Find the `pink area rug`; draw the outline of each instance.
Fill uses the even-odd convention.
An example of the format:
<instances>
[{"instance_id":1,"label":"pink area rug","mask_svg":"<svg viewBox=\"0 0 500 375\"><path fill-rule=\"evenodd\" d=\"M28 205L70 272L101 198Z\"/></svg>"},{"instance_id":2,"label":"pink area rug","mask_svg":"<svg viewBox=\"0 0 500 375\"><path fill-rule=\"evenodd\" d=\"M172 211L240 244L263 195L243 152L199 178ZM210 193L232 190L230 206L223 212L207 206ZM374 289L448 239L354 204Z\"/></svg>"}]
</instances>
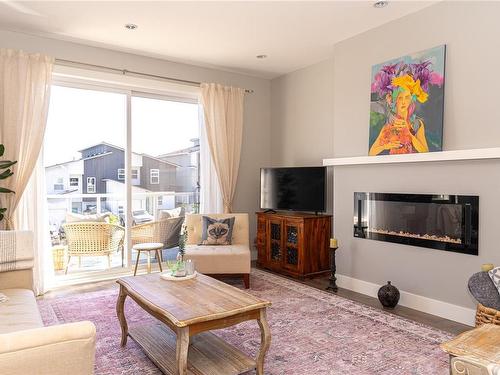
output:
<instances>
[{"instance_id":1,"label":"pink area rug","mask_svg":"<svg viewBox=\"0 0 500 375\"><path fill-rule=\"evenodd\" d=\"M450 334L363 305L259 270L252 270L250 293L271 301L273 305L267 313L272 335L272 344L266 359L265 374L286 374L309 375L324 374L337 375L352 374L360 375L375 374L393 375L414 374L431 375L448 374L448 357L439 349L439 344L451 338ZM46 325L85 320L93 321L97 325L96 374L160 374L159 370L143 353L133 340L129 339L126 348L120 348L120 328L114 312L118 289L114 284L105 290L40 300L38 304ZM215 332L227 341L250 355L255 356L260 342L260 334L256 322L248 322ZM131 300L127 298L126 313L129 326L148 323L153 320Z\"/></svg>"}]
</instances>

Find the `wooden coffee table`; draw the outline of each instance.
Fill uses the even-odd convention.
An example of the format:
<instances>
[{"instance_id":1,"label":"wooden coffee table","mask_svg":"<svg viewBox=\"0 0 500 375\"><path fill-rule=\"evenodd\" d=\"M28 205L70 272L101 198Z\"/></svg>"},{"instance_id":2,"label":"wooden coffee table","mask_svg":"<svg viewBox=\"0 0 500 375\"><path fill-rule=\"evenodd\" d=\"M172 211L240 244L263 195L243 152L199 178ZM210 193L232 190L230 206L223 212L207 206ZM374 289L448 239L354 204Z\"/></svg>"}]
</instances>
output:
<instances>
[{"instance_id":1,"label":"wooden coffee table","mask_svg":"<svg viewBox=\"0 0 500 375\"><path fill-rule=\"evenodd\" d=\"M215 374L219 375L230 374L238 374L255 369L259 375L263 375L264 359L271 342L270 330L266 318L266 309L271 303L253 296L236 288L199 273L195 279L180 281L168 281L161 279L159 274L149 274L133 277L126 277L118 279L120 290L116 308L122 331L121 345L126 346L127 336L131 336L143 349L150 359L166 374ZM228 327L248 320L257 320L261 333L260 349L256 361L208 331ZM124 303L127 296L131 297L139 306L161 322L136 327L129 330L124 313Z\"/></svg>"}]
</instances>

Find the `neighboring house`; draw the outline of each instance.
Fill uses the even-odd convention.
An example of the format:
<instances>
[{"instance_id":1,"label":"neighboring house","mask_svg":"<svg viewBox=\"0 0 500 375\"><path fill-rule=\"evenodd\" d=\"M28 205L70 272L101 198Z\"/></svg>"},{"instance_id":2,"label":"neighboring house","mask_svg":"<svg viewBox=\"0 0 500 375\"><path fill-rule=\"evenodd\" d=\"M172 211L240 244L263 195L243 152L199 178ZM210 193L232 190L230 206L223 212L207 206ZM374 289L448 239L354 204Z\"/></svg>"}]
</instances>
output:
<instances>
[{"instance_id":1,"label":"neighboring house","mask_svg":"<svg viewBox=\"0 0 500 375\"><path fill-rule=\"evenodd\" d=\"M59 225L65 218L66 212L70 211L76 213L82 213L82 200L81 195L83 191L82 181L82 177L84 173L84 165L83 160L79 159L46 167L46 190L49 198L47 202L50 214L49 221L49 225L57 229ZM69 200L69 196L76 196Z\"/></svg>"},{"instance_id":2,"label":"neighboring house","mask_svg":"<svg viewBox=\"0 0 500 375\"><path fill-rule=\"evenodd\" d=\"M101 211L109 211L122 216L125 212L125 152L123 148L103 142L79 151L82 155L81 159L46 167L47 191L49 198L49 209L51 213L51 224L58 225L64 220L66 212L70 210L75 213L90 212L95 212L100 205ZM157 157L144 154L132 153L131 181L132 185L132 210L144 209L154 214L160 209L172 208L180 204L197 204L199 195L199 139L192 139L194 146ZM107 194L98 203L95 198L82 198L81 194L89 195L96 194ZM187 196L174 196L177 192L194 193ZM68 195L75 195L71 202L67 200ZM61 199L57 199L54 195L61 195Z\"/></svg>"},{"instance_id":3,"label":"neighboring house","mask_svg":"<svg viewBox=\"0 0 500 375\"><path fill-rule=\"evenodd\" d=\"M84 165L83 160L79 159L46 167L46 186L47 194L52 195L74 193L74 192L82 194L82 177L84 173Z\"/></svg>"},{"instance_id":4,"label":"neighboring house","mask_svg":"<svg viewBox=\"0 0 500 375\"><path fill-rule=\"evenodd\" d=\"M83 191L88 194L106 194L106 180L111 180L125 183L125 154L124 149L104 142L88 148L80 150L84 164ZM178 166L170 162L144 154L132 153L132 184L152 192L167 191L176 191L176 170Z\"/></svg>"},{"instance_id":5,"label":"neighboring house","mask_svg":"<svg viewBox=\"0 0 500 375\"><path fill-rule=\"evenodd\" d=\"M177 192L195 192L193 198L195 201L188 203L198 203L198 195L200 187L200 145L199 138L195 138L190 140L194 144L187 148L160 155L158 158L169 162L175 163L178 167L176 170L176 181L178 189Z\"/></svg>"}]
</instances>

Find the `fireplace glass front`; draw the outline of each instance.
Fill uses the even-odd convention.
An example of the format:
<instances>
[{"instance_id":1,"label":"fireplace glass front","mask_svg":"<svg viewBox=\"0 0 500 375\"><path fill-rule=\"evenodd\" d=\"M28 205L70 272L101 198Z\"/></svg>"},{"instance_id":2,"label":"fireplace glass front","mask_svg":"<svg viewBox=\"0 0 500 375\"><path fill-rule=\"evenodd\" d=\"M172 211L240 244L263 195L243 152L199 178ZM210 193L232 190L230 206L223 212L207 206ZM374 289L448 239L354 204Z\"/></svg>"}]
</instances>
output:
<instances>
[{"instance_id":1,"label":"fireplace glass front","mask_svg":"<svg viewBox=\"0 0 500 375\"><path fill-rule=\"evenodd\" d=\"M478 218L479 196L411 194L379 193L356 192L354 196L354 236L357 237L450 251L474 255L478 255Z\"/></svg>"}]
</instances>

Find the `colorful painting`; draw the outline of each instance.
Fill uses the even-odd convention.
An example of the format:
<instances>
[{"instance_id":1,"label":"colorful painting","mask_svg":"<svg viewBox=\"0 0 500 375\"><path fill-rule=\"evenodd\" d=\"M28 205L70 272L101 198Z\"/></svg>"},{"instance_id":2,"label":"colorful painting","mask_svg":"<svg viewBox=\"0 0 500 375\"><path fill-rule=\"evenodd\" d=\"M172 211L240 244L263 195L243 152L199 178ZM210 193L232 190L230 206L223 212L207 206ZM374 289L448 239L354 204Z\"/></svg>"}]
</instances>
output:
<instances>
[{"instance_id":1,"label":"colorful painting","mask_svg":"<svg viewBox=\"0 0 500 375\"><path fill-rule=\"evenodd\" d=\"M443 124L445 49L443 45L386 62L372 67L369 143L369 155L401 154L442 151Z\"/></svg>"}]
</instances>

